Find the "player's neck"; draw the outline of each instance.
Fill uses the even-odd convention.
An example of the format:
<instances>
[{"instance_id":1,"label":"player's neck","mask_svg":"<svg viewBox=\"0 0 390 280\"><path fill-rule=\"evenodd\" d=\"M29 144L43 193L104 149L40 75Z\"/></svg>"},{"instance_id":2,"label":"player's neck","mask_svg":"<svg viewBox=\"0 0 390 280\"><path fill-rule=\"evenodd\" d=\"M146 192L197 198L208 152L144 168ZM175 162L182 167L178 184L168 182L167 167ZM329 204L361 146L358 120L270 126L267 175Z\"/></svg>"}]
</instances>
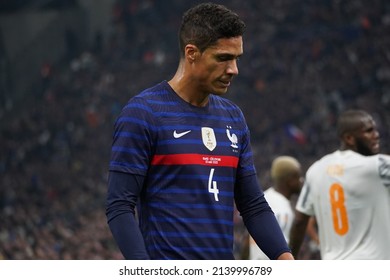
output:
<instances>
[{"instance_id":1,"label":"player's neck","mask_svg":"<svg viewBox=\"0 0 390 280\"><path fill-rule=\"evenodd\" d=\"M284 188L280 186L275 185L274 188L274 189L285 197L289 200L291 198L292 194L290 191L285 188Z\"/></svg>"},{"instance_id":2,"label":"player's neck","mask_svg":"<svg viewBox=\"0 0 390 280\"><path fill-rule=\"evenodd\" d=\"M178 74L176 74L168 83L180 98L194 106L201 107L205 107L208 103L208 99L209 95L208 93L202 94L202 92L198 90L196 82Z\"/></svg>"}]
</instances>

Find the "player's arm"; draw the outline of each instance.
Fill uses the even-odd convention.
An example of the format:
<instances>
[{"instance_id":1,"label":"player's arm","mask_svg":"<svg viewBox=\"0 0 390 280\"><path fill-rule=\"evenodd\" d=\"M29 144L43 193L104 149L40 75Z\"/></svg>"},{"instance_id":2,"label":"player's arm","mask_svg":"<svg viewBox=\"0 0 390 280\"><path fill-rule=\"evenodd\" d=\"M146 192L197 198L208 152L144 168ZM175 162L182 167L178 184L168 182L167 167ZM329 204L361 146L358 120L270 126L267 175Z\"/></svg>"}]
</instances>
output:
<instances>
[{"instance_id":1,"label":"player's arm","mask_svg":"<svg viewBox=\"0 0 390 280\"><path fill-rule=\"evenodd\" d=\"M145 248L144 241L137 222L135 218L135 206L142 188L144 178L143 176L124 173L120 172L110 171L109 175L106 212L107 220L111 231L115 240L125 259L150 259Z\"/></svg>"},{"instance_id":2,"label":"player's arm","mask_svg":"<svg viewBox=\"0 0 390 280\"><path fill-rule=\"evenodd\" d=\"M264 253L271 259L293 259L292 255L279 225L258 183L256 175L246 176L237 180L237 183L235 189L235 199L238 210L243 218L244 223L248 230L248 231Z\"/></svg>"},{"instance_id":3,"label":"player's arm","mask_svg":"<svg viewBox=\"0 0 390 280\"><path fill-rule=\"evenodd\" d=\"M319 245L319 238L318 233L317 224L316 220L314 216L311 216L308 222L307 228L306 231L307 234L313 242L317 245Z\"/></svg>"},{"instance_id":4,"label":"player's arm","mask_svg":"<svg viewBox=\"0 0 390 280\"><path fill-rule=\"evenodd\" d=\"M298 211L295 211L295 216L290 233L289 241L290 239L289 245L292 251L293 257L297 258L304 238L306 233L307 226L310 218L310 216L305 214Z\"/></svg>"}]
</instances>

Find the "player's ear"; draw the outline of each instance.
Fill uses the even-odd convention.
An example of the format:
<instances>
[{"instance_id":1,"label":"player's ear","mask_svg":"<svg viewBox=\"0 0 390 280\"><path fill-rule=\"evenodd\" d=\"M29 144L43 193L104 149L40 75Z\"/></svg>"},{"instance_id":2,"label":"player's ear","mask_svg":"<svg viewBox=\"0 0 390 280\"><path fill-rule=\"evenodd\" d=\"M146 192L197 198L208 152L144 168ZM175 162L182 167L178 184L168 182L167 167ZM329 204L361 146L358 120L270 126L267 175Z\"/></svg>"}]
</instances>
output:
<instances>
[{"instance_id":1,"label":"player's ear","mask_svg":"<svg viewBox=\"0 0 390 280\"><path fill-rule=\"evenodd\" d=\"M355 136L353 134L346 132L347 133L344 133L343 137L343 141L348 145L346 146L353 147L355 146Z\"/></svg>"},{"instance_id":2,"label":"player's ear","mask_svg":"<svg viewBox=\"0 0 390 280\"><path fill-rule=\"evenodd\" d=\"M191 63L195 61L199 54L199 50L195 45L191 44L187 44L185 48L185 56L187 60Z\"/></svg>"}]
</instances>

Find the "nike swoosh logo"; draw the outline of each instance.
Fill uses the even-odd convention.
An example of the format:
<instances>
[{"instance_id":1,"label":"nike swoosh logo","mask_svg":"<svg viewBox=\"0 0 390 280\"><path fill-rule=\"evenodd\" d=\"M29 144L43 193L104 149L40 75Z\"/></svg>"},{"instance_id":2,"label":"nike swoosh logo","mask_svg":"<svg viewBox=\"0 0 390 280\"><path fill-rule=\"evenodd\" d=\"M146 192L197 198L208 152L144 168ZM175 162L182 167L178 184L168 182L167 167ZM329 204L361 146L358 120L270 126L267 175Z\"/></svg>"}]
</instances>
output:
<instances>
[{"instance_id":1,"label":"nike swoosh logo","mask_svg":"<svg viewBox=\"0 0 390 280\"><path fill-rule=\"evenodd\" d=\"M176 129L173 133L174 138L179 138L191 132L191 130L186 131L179 133L176 132Z\"/></svg>"}]
</instances>

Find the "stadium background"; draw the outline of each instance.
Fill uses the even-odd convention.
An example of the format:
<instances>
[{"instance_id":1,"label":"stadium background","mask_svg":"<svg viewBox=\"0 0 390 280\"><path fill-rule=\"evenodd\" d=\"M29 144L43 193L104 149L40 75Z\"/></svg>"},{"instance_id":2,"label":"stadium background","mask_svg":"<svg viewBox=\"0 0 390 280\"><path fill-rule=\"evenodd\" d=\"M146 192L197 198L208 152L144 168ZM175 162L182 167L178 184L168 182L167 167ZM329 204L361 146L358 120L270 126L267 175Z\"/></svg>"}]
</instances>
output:
<instances>
[{"instance_id":1,"label":"stadium background","mask_svg":"<svg viewBox=\"0 0 390 280\"><path fill-rule=\"evenodd\" d=\"M107 172L113 122L126 101L139 91L173 75L178 61L177 32L182 12L194 4L203 1L155 0L16 0L12 1L0 0L0 259L122 259L108 229L104 212ZM304 0L246 1L228 0L219 2L238 12L247 23L247 31L244 40L245 53L239 64L240 74L233 83L227 96L243 109L252 134L252 141L260 182L265 189L270 185L269 166L274 157L281 154L296 156L303 164L304 170L317 158L337 148L334 124L337 114L348 107L365 109L374 115L382 135L382 152L389 153L390 103L390 2L383 0ZM243 251L242 244L247 235L237 214L236 219L235 251L237 258L241 258ZM302 258L314 258L310 246L306 246Z\"/></svg>"}]
</instances>

